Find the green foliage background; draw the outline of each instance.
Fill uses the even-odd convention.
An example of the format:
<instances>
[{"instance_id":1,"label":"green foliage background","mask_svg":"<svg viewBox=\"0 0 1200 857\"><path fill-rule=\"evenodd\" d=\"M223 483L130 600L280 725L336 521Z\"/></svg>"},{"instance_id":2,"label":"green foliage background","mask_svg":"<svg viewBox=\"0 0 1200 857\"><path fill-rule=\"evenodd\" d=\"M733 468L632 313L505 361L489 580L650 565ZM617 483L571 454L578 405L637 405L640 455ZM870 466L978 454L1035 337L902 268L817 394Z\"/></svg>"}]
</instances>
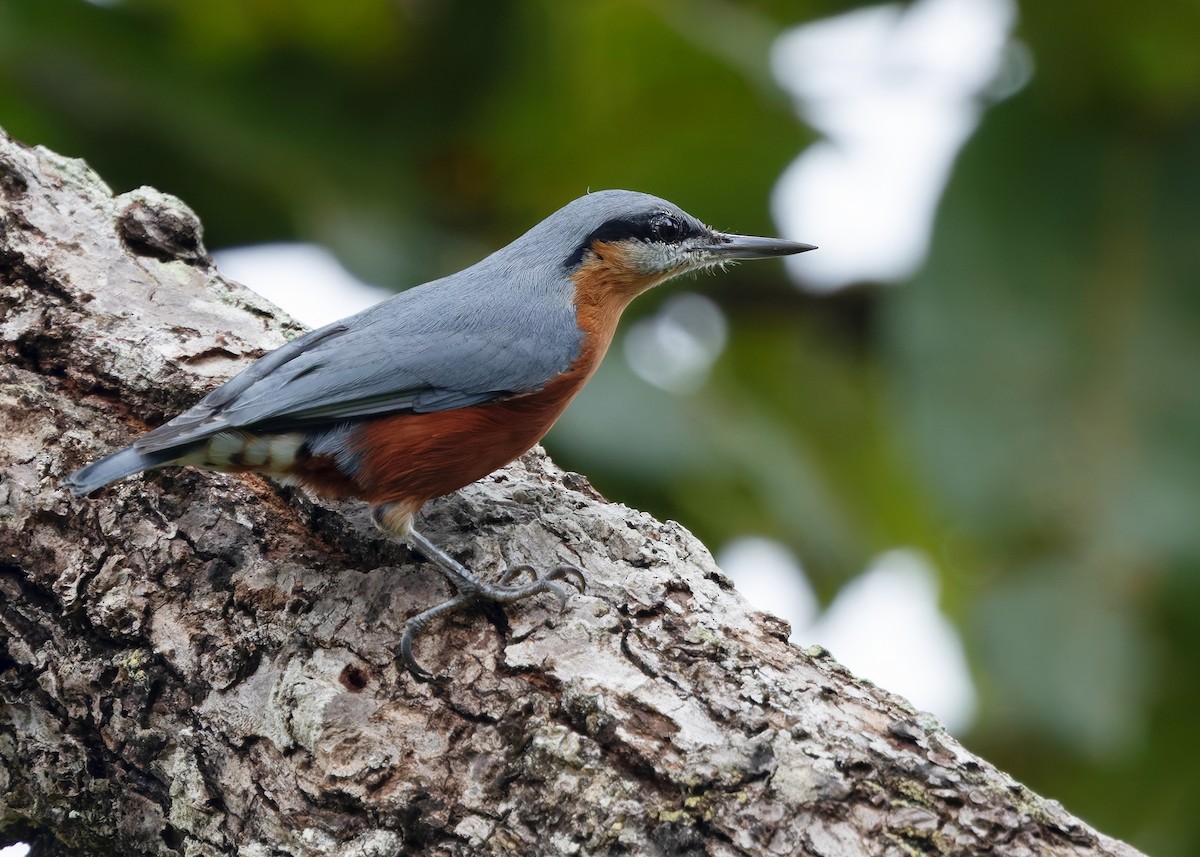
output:
<instances>
[{"instance_id":1,"label":"green foliage background","mask_svg":"<svg viewBox=\"0 0 1200 857\"><path fill-rule=\"evenodd\" d=\"M911 544L931 555L944 577L945 606L965 635L983 708L967 744L1100 827L1162 857L1200 853L1200 743L1192 739L1200 691L1200 3L1189 0L1134 4L1112 0L1025 0L1018 30L1037 68L1028 88L992 109L959 160L941 209L929 263L908 284L816 299L795 291L777 266L759 263L698 284L730 313L731 342L704 391L682 398L651 389L611 359L548 443L562 463L587 473L607 495L684 522L715 548L739 533L782 538L798 552L825 599L881 549ZM771 234L767 195L782 170L811 138L769 76L766 51L782 28L867 4L829 0L430 2L414 0L126 0L99 7L76 0L0 0L0 124L16 137L86 159L119 191L148 183L181 196L201 214L213 248L291 237L326 243L365 280L402 287L464 267L588 188L627 187L658 193L726 229ZM649 295L634 311L648 313L664 295Z\"/></svg>"}]
</instances>

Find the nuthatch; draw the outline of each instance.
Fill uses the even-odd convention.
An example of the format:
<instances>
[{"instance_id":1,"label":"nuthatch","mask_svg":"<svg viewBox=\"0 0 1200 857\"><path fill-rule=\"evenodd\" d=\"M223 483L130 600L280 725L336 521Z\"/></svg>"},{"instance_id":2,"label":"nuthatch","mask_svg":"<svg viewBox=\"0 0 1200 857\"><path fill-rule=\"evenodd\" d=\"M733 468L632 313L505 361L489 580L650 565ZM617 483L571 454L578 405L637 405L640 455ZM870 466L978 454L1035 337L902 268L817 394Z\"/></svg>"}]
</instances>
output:
<instances>
[{"instance_id":1,"label":"nuthatch","mask_svg":"<svg viewBox=\"0 0 1200 857\"><path fill-rule=\"evenodd\" d=\"M504 248L459 273L409 289L363 312L310 332L268 354L183 413L119 451L71 474L64 482L78 497L131 474L166 466L187 465L228 472L258 471L335 498L361 498L372 505L373 520L385 533L408 542L439 568L457 595L406 620L398 653L416 679L430 678L412 656L412 637L435 617L482 600L508 604L545 591L567 598L557 580L570 580L583 589L582 571L565 564L540 575L528 565L507 570L497 585L484 582L413 529L413 518L428 500L454 491L515 460L539 441L595 371L612 340L621 313L635 296L677 275L740 260L783 256L814 249L808 244L716 232L669 202L641 193L613 190L591 193L568 204ZM513 583L523 572L532 574L532 582Z\"/></svg>"}]
</instances>

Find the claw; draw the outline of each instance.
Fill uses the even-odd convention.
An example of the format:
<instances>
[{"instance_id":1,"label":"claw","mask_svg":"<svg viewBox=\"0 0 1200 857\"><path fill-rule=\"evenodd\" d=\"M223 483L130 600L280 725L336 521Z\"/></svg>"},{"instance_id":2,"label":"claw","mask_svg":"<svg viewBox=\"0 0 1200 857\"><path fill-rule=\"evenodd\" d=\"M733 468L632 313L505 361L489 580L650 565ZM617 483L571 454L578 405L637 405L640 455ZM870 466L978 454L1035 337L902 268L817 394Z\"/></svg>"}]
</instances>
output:
<instances>
[{"instance_id":1,"label":"claw","mask_svg":"<svg viewBox=\"0 0 1200 857\"><path fill-rule=\"evenodd\" d=\"M569 597L566 591L562 587L547 579L544 578L540 581L543 585L543 592L551 593L557 598L559 605L559 613L564 610Z\"/></svg>"},{"instance_id":2,"label":"claw","mask_svg":"<svg viewBox=\"0 0 1200 857\"><path fill-rule=\"evenodd\" d=\"M505 586L509 585L523 574L528 573L534 580L538 579L537 573L534 567L529 564L522 564L509 568L504 572L499 581L500 585Z\"/></svg>"},{"instance_id":3,"label":"claw","mask_svg":"<svg viewBox=\"0 0 1200 857\"><path fill-rule=\"evenodd\" d=\"M435 679L435 675L422 667L416 660L412 652L413 641L416 635L426 627L437 616L454 611L477 600L474 596L467 594L459 594L408 619L403 626L397 654L413 678L420 682L427 682Z\"/></svg>"},{"instance_id":4,"label":"claw","mask_svg":"<svg viewBox=\"0 0 1200 857\"><path fill-rule=\"evenodd\" d=\"M557 566L548 573L544 578L551 580L557 579L562 580L567 580L582 593L586 591L586 578L582 570L576 566L569 564L562 564Z\"/></svg>"},{"instance_id":5,"label":"claw","mask_svg":"<svg viewBox=\"0 0 1200 857\"><path fill-rule=\"evenodd\" d=\"M427 682L433 680L434 675L422 667L416 660L412 652L412 645L415 632L411 619L403 628L397 654L407 670L414 679L419 682Z\"/></svg>"}]
</instances>

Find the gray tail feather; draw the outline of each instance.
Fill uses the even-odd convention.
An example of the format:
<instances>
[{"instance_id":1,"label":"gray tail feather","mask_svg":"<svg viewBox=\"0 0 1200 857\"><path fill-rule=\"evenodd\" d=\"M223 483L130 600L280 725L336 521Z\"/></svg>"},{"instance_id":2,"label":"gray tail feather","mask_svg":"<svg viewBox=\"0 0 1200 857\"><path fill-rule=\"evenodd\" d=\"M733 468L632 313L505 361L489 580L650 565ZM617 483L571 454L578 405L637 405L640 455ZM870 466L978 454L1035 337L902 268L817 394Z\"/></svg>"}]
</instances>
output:
<instances>
[{"instance_id":1,"label":"gray tail feather","mask_svg":"<svg viewBox=\"0 0 1200 857\"><path fill-rule=\"evenodd\" d=\"M144 454L137 451L131 446L123 449L78 470L67 476L63 483L76 496L83 496L121 478L166 464L180 455L180 449L164 450L156 453Z\"/></svg>"}]
</instances>

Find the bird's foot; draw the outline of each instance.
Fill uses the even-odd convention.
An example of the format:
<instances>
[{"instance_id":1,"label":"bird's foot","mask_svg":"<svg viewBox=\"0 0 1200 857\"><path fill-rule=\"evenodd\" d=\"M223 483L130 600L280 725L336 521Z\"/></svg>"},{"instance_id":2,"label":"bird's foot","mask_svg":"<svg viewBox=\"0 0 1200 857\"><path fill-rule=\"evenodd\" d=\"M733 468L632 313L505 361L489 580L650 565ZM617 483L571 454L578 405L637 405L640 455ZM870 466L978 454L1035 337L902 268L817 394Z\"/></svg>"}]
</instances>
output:
<instances>
[{"instance_id":1,"label":"bird's foot","mask_svg":"<svg viewBox=\"0 0 1200 857\"><path fill-rule=\"evenodd\" d=\"M581 569L570 564L561 564L540 575L533 566L523 564L507 569L497 584L480 581L463 566L427 542L422 535L412 533L415 546L438 567L459 592L455 596L408 619L402 629L397 655L414 678L420 681L428 681L435 677L417 662L412 651L414 637L436 618L484 602L511 604L541 593L551 593L558 599L560 610L565 606L569 594L560 582L568 582L582 592L586 589L586 579ZM518 584L514 582L527 575L533 580Z\"/></svg>"}]
</instances>

